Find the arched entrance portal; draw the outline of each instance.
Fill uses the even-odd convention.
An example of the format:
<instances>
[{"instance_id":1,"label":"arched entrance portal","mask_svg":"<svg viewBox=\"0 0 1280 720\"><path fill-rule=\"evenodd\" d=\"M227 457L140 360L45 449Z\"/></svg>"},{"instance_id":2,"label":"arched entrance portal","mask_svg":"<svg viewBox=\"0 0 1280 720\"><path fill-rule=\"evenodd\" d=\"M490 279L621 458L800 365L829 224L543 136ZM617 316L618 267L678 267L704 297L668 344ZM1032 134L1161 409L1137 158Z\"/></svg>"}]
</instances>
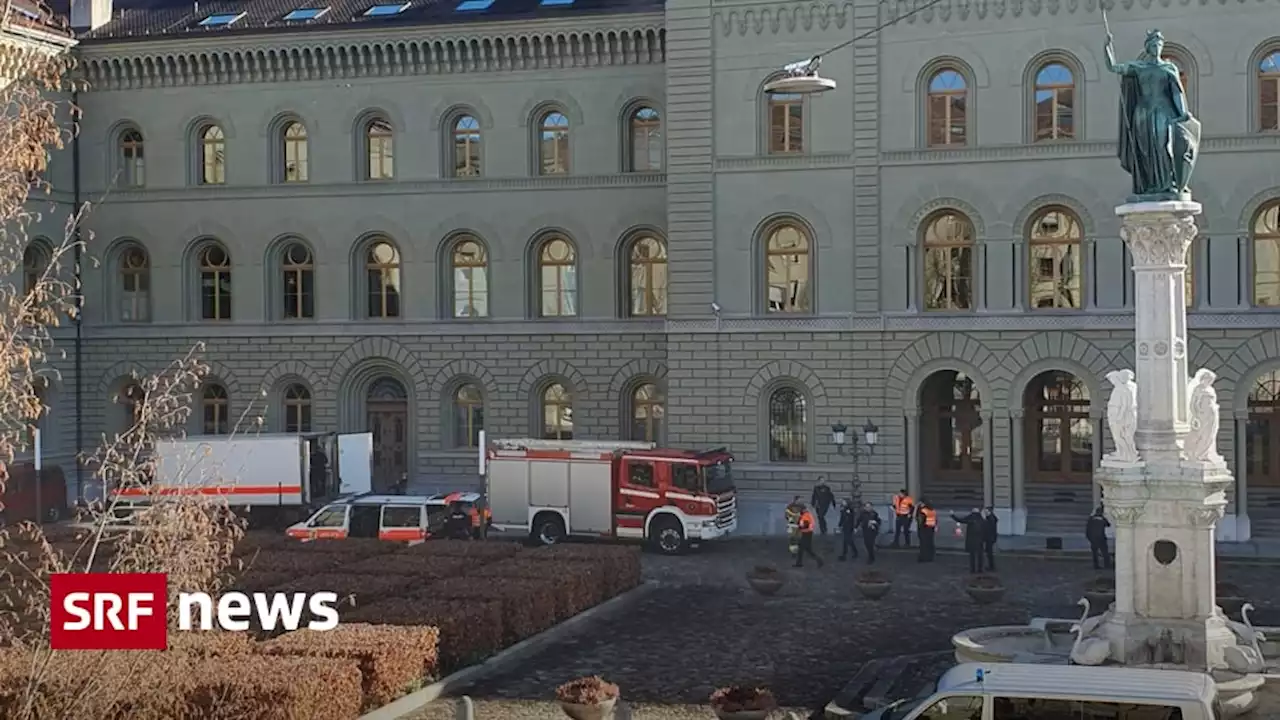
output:
<instances>
[{"instance_id":1,"label":"arched entrance portal","mask_svg":"<svg viewBox=\"0 0 1280 720\"><path fill-rule=\"evenodd\" d=\"M1249 391L1246 442L1245 478L1247 485L1247 510L1251 523L1251 536L1280 537L1280 371L1270 371L1260 375Z\"/></svg>"},{"instance_id":2,"label":"arched entrance portal","mask_svg":"<svg viewBox=\"0 0 1280 720\"><path fill-rule=\"evenodd\" d=\"M937 508L952 508L960 512L983 506L984 482L984 445L988 440L984 433L979 390L971 378L961 372L945 370L931 374L921 386L922 427L920 432L921 462L925 471L921 479L921 495Z\"/></svg>"},{"instance_id":3,"label":"arched entrance portal","mask_svg":"<svg viewBox=\"0 0 1280 720\"><path fill-rule=\"evenodd\" d=\"M408 406L406 388L396 379L384 376L377 379L369 387L366 398L368 426L373 435L373 490L385 491L393 487L407 472L408 426Z\"/></svg>"},{"instance_id":4,"label":"arched entrance portal","mask_svg":"<svg viewBox=\"0 0 1280 720\"><path fill-rule=\"evenodd\" d=\"M1039 374L1031 380L1024 393L1026 474L1025 494L1029 531L1056 532L1079 532L1093 505L1094 423L1090 416L1091 392L1084 381L1068 372L1053 370Z\"/></svg>"}]
</instances>

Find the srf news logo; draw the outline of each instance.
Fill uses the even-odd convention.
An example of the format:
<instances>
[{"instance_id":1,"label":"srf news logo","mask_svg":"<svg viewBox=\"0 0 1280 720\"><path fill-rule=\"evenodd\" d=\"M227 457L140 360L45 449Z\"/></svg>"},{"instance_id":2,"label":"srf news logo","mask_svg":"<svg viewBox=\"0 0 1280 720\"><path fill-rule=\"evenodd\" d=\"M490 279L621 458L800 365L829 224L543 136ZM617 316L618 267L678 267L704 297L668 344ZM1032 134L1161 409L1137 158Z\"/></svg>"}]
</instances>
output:
<instances>
[{"instance_id":1,"label":"srf news logo","mask_svg":"<svg viewBox=\"0 0 1280 720\"><path fill-rule=\"evenodd\" d=\"M167 605L168 591L166 574L154 573L52 574L50 585L51 607L51 649L57 650L167 650ZM308 629L323 631L335 628L339 622L337 594L332 592L306 593L224 593L215 601L207 593L179 593L178 604L179 616L178 629L182 631L218 629L235 632L249 631L255 624L266 630L300 628L305 610L313 616L306 624Z\"/></svg>"}]
</instances>

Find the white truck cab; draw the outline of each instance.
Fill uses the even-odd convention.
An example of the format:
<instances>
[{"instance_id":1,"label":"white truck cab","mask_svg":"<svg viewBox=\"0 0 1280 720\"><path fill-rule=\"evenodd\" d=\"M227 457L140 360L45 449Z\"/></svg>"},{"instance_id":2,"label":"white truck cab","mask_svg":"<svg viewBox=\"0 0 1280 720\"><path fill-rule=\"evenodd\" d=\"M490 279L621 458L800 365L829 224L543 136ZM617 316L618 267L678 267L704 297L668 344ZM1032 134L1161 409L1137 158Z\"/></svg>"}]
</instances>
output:
<instances>
[{"instance_id":1,"label":"white truck cab","mask_svg":"<svg viewBox=\"0 0 1280 720\"><path fill-rule=\"evenodd\" d=\"M965 663L950 670L939 679L934 693L926 698L901 701L859 717L863 720L1079 720L1225 720L1219 708L1216 683L1206 674L1186 671L1065 665L999 664L984 665Z\"/></svg>"}]
</instances>

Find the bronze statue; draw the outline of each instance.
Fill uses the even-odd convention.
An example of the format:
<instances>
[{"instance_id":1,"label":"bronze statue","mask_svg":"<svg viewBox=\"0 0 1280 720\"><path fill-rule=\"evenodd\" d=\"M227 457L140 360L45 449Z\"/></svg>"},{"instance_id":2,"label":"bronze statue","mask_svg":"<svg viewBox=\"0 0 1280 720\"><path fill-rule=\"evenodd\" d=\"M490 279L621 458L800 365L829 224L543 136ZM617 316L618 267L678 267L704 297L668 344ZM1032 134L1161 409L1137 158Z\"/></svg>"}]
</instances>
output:
<instances>
[{"instance_id":1,"label":"bronze statue","mask_svg":"<svg viewBox=\"0 0 1280 720\"><path fill-rule=\"evenodd\" d=\"M1121 91L1119 112L1118 155L1121 165L1131 176L1133 193L1128 202L1145 202L1175 200L1190 200L1190 180L1198 155L1201 127L1200 122L1191 115L1178 67L1161 57L1165 41L1159 30L1148 31L1143 52L1134 61L1116 63L1111 32L1108 27L1105 49L1106 68L1120 76Z\"/></svg>"}]
</instances>

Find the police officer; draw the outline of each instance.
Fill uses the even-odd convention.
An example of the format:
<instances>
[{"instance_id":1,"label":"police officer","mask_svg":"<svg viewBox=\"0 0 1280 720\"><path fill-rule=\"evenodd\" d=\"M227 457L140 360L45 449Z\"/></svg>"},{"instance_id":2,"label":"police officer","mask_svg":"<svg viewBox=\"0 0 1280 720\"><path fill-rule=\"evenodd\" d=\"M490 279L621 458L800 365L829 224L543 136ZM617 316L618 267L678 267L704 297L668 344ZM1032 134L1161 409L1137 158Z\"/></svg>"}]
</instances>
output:
<instances>
[{"instance_id":1,"label":"police officer","mask_svg":"<svg viewBox=\"0 0 1280 720\"><path fill-rule=\"evenodd\" d=\"M1086 527L1086 537L1090 545L1092 560L1094 569L1111 569L1111 561L1106 530L1110 525L1104 514L1103 506L1099 505L1088 519Z\"/></svg>"},{"instance_id":2,"label":"police officer","mask_svg":"<svg viewBox=\"0 0 1280 720\"><path fill-rule=\"evenodd\" d=\"M815 520L811 511L807 507L802 510L798 521L799 543L796 558L795 567L802 567L804 558L806 554L811 557L817 562L819 567L823 566L823 560L813 551L813 536L815 528Z\"/></svg>"},{"instance_id":3,"label":"police officer","mask_svg":"<svg viewBox=\"0 0 1280 720\"><path fill-rule=\"evenodd\" d=\"M910 547L912 518L915 513L915 502L904 487L891 499L895 516L893 547L899 547L899 536L905 536L905 547Z\"/></svg>"},{"instance_id":4,"label":"police officer","mask_svg":"<svg viewBox=\"0 0 1280 720\"><path fill-rule=\"evenodd\" d=\"M968 554L971 573L981 573L983 569L983 559L982 554L985 529L985 521L978 508L973 508L969 514L962 516L953 513L952 518L958 523L964 526L964 542L966 553ZM922 531L922 545L924 535Z\"/></svg>"},{"instance_id":5,"label":"police officer","mask_svg":"<svg viewBox=\"0 0 1280 720\"><path fill-rule=\"evenodd\" d=\"M472 519L463 507L462 503L455 502L450 505L450 511L444 523L444 534L446 538L466 540L472 538Z\"/></svg>"},{"instance_id":6,"label":"police officer","mask_svg":"<svg viewBox=\"0 0 1280 720\"><path fill-rule=\"evenodd\" d=\"M994 555L994 547L998 539L998 519L994 512L994 508L990 506L983 511L983 550L986 558L988 571L995 572Z\"/></svg>"},{"instance_id":7,"label":"police officer","mask_svg":"<svg viewBox=\"0 0 1280 720\"><path fill-rule=\"evenodd\" d=\"M881 525L881 518L871 502L865 502L856 522L856 526L861 529L863 542L867 555L867 565L874 564L876 545Z\"/></svg>"},{"instance_id":8,"label":"police officer","mask_svg":"<svg viewBox=\"0 0 1280 720\"><path fill-rule=\"evenodd\" d=\"M844 561L849 554L855 559L859 557L855 536L859 514L852 499L847 499L843 502L840 512L838 527L841 531L842 539L841 553L838 557L838 561Z\"/></svg>"},{"instance_id":9,"label":"police officer","mask_svg":"<svg viewBox=\"0 0 1280 720\"><path fill-rule=\"evenodd\" d=\"M917 522L920 544L920 549L917 561L923 563L933 562L935 554L935 537L937 525L937 513L926 500L922 499L919 506Z\"/></svg>"}]
</instances>

